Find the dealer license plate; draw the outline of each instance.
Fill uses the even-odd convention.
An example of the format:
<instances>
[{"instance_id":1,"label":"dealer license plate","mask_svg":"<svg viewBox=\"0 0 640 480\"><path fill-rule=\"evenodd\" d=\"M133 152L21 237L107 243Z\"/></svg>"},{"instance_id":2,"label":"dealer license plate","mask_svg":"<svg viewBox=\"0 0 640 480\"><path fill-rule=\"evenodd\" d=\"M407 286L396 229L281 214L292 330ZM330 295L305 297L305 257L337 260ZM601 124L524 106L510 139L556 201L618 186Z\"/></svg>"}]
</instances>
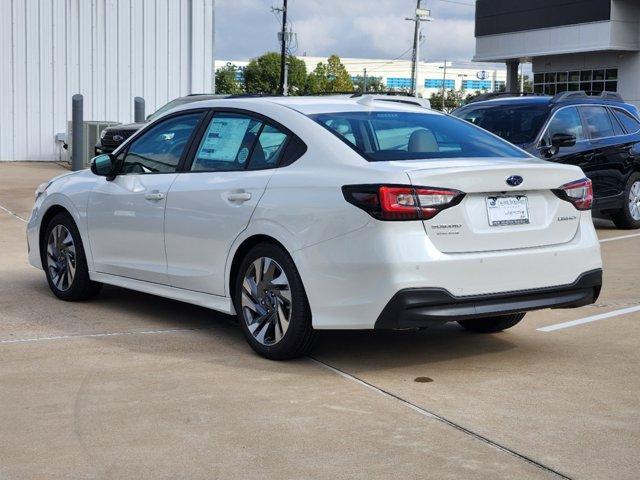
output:
<instances>
[{"instance_id":1,"label":"dealer license plate","mask_svg":"<svg viewBox=\"0 0 640 480\"><path fill-rule=\"evenodd\" d=\"M486 198L489 226L501 226L527 224L529 223L529 218L527 198L525 195L519 195L515 196L490 196Z\"/></svg>"}]
</instances>

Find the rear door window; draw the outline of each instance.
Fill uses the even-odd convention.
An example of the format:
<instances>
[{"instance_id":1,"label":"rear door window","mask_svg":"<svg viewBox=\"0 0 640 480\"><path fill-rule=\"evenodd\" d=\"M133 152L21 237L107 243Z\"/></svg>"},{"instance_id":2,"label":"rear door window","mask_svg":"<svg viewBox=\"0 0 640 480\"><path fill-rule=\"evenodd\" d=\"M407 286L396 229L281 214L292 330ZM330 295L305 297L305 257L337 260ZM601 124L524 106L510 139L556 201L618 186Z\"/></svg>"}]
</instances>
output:
<instances>
[{"instance_id":1,"label":"rear door window","mask_svg":"<svg viewBox=\"0 0 640 480\"><path fill-rule=\"evenodd\" d=\"M191 171L235 171L245 169L255 143L263 124L259 121L251 117L239 114L229 113L218 113L212 119L203 137L191 167Z\"/></svg>"},{"instance_id":2,"label":"rear door window","mask_svg":"<svg viewBox=\"0 0 640 480\"><path fill-rule=\"evenodd\" d=\"M580 108L584 116L590 138L595 139L611 137L615 136L615 133L612 122L605 107L597 106L585 106Z\"/></svg>"}]
</instances>

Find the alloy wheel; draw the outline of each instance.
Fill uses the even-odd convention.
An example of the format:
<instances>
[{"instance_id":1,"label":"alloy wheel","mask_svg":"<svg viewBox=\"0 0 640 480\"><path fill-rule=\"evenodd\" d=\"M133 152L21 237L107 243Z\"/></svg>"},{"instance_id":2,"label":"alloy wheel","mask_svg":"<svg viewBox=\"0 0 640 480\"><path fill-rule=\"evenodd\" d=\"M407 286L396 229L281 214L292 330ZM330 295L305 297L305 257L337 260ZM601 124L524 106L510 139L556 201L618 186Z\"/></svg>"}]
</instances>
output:
<instances>
[{"instance_id":1,"label":"alloy wheel","mask_svg":"<svg viewBox=\"0 0 640 480\"><path fill-rule=\"evenodd\" d=\"M629 197L629 211L632 218L637 221L640 221L640 180L634 182L630 188Z\"/></svg>"},{"instance_id":2,"label":"alloy wheel","mask_svg":"<svg viewBox=\"0 0 640 480\"><path fill-rule=\"evenodd\" d=\"M64 225L57 224L51 231L47 243L47 268L52 282L59 291L66 291L71 287L76 271L76 250L72 235Z\"/></svg>"},{"instance_id":3,"label":"alloy wheel","mask_svg":"<svg viewBox=\"0 0 640 480\"><path fill-rule=\"evenodd\" d=\"M283 338L289 327L291 316L291 288L285 272L279 263L268 257L259 257L249 267L243 278L241 306L244 320L253 337L260 343L267 346L276 344Z\"/></svg>"}]
</instances>

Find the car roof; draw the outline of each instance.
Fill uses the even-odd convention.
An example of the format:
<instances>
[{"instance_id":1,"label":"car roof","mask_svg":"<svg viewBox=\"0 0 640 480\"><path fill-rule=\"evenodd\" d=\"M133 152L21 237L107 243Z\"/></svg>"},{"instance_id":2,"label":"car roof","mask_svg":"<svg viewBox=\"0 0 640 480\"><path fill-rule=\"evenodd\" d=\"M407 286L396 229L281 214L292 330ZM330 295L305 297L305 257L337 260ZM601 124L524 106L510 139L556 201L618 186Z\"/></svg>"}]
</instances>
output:
<instances>
[{"instance_id":1,"label":"car roof","mask_svg":"<svg viewBox=\"0 0 640 480\"><path fill-rule=\"evenodd\" d=\"M473 101L461 107L460 110L473 107L488 106L520 106L533 105L554 107L559 106L586 104L615 105L633 111L635 107L624 102L621 97L615 98L613 96L618 94L611 93L607 96L593 95L587 95L582 92L565 92L554 96L533 94L512 96L504 95L497 96L483 100Z\"/></svg>"},{"instance_id":2,"label":"car roof","mask_svg":"<svg viewBox=\"0 0 640 480\"><path fill-rule=\"evenodd\" d=\"M249 96L245 97L237 96L201 101L187 104L177 107L173 111L201 107L224 107L226 103L231 107L239 108L244 102L248 106L263 103L277 104L296 111L305 115L311 115L324 113L370 111L399 111L429 114L441 114L416 104L390 100L372 95L365 95L357 97L347 97L343 95L331 95L329 96Z\"/></svg>"}]
</instances>

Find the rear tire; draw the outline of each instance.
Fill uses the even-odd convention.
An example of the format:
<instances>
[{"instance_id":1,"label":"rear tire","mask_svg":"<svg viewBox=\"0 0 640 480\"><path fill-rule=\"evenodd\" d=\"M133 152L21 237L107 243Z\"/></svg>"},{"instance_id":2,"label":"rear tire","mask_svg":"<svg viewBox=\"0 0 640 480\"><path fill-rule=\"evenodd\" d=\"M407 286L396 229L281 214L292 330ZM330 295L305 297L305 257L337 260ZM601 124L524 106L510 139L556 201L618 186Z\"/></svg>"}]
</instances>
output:
<instances>
[{"instance_id":1,"label":"rear tire","mask_svg":"<svg viewBox=\"0 0 640 480\"><path fill-rule=\"evenodd\" d=\"M95 297L100 291L103 284L90 280L85 253L79 232L71 216L66 213L59 213L54 216L47 225L41 248L42 265L51 291L61 300L70 301L86 300Z\"/></svg>"},{"instance_id":2,"label":"rear tire","mask_svg":"<svg viewBox=\"0 0 640 480\"><path fill-rule=\"evenodd\" d=\"M269 359L276 360L292 359L304 355L311 346L315 336L311 319L311 312L301 278L293 261L286 251L277 245L269 243L261 243L250 250L241 262L235 281L234 301L238 319L247 342L257 353Z\"/></svg>"},{"instance_id":3,"label":"rear tire","mask_svg":"<svg viewBox=\"0 0 640 480\"><path fill-rule=\"evenodd\" d=\"M624 202L622 209L611 216L611 218L617 227L621 229L636 229L640 228L640 173L633 173L630 177L626 184L623 196Z\"/></svg>"},{"instance_id":4,"label":"rear tire","mask_svg":"<svg viewBox=\"0 0 640 480\"><path fill-rule=\"evenodd\" d=\"M465 329L475 333L496 333L514 326L520 322L524 317L526 313L518 313L514 314L494 317L481 318L461 321L457 322Z\"/></svg>"}]
</instances>

